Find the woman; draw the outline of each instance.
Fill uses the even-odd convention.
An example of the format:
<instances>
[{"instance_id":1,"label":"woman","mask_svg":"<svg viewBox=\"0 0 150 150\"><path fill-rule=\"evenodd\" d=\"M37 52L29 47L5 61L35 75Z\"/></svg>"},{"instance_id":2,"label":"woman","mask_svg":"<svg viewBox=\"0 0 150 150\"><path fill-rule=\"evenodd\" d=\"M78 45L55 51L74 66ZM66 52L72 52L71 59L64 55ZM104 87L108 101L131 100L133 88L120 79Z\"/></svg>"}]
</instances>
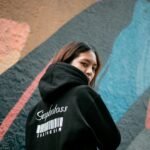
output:
<instances>
[{"instance_id":1,"label":"woman","mask_svg":"<svg viewBox=\"0 0 150 150\"><path fill-rule=\"evenodd\" d=\"M82 42L71 42L60 50L54 58L53 57L52 63L47 70L45 74L40 81L39 88L42 99L32 110L29 114L27 121L26 128L26 144L27 150L93 150L97 150L98 148L101 150L115 150L120 143L120 134L108 110L103 102L101 98L91 87L94 83L97 75L100 69L100 63L99 58L96 52L93 48Z\"/></svg>"}]
</instances>

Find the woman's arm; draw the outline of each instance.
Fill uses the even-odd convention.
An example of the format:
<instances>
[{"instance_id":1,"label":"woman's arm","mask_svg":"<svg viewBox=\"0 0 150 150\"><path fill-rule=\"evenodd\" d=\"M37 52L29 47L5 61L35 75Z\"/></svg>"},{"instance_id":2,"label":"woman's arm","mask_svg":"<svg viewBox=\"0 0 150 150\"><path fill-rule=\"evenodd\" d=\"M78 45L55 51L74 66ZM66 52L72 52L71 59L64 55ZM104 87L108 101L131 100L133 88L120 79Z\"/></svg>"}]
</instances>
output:
<instances>
[{"instance_id":1,"label":"woman's arm","mask_svg":"<svg viewBox=\"0 0 150 150\"><path fill-rule=\"evenodd\" d=\"M112 118L106 106L100 96L93 91L88 91L93 95L90 99L91 105L88 110L85 117L90 127L97 142L99 146L98 147L100 148L102 146L104 150L115 150L118 146L120 144L121 138L119 131Z\"/></svg>"}]
</instances>

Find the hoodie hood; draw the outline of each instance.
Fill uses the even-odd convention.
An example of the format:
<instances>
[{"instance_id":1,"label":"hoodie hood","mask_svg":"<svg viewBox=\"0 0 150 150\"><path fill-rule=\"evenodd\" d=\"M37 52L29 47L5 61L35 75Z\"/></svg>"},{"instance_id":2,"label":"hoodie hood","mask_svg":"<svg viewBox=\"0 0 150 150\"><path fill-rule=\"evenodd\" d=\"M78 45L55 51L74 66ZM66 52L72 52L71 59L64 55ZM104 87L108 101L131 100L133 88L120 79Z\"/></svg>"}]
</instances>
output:
<instances>
[{"instance_id":1,"label":"hoodie hood","mask_svg":"<svg viewBox=\"0 0 150 150\"><path fill-rule=\"evenodd\" d=\"M72 87L80 85L88 85L88 79L84 73L75 67L69 64L63 62L60 62L50 65L43 77L41 79L39 83L39 87L40 93L44 102L48 102L48 103L52 102L52 99L56 98L56 97L70 89Z\"/></svg>"}]
</instances>

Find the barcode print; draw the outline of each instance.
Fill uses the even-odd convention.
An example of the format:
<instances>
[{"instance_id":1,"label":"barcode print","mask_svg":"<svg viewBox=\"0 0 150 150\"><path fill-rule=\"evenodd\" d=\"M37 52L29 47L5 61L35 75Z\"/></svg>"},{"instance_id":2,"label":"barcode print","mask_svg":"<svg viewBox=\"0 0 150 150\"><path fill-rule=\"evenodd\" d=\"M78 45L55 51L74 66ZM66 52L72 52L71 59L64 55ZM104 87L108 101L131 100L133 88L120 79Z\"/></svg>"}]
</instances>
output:
<instances>
[{"instance_id":1,"label":"barcode print","mask_svg":"<svg viewBox=\"0 0 150 150\"><path fill-rule=\"evenodd\" d=\"M38 138L39 138L49 134L55 133L59 131L60 132L62 128L63 124L63 117L59 117L61 118L56 118L45 123L37 126L37 131L36 129L37 137Z\"/></svg>"}]
</instances>

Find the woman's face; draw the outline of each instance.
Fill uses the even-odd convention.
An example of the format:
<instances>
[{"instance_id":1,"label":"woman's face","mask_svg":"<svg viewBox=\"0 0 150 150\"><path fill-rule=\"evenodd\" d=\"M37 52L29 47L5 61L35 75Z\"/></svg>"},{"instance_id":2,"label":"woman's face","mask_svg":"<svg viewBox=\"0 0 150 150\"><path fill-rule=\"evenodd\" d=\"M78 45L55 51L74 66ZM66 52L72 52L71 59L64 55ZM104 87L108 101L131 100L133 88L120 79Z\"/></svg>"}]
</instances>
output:
<instances>
[{"instance_id":1,"label":"woman's face","mask_svg":"<svg viewBox=\"0 0 150 150\"><path fill-rule=\"evenodd\" d=\"M92 51L91 50L81 53L80 54L80 55L73 60L70 64L74 66L80 70L87 76L89 80L89 84L90 84L95 75L95 74L97 67L97 62L95 53Z\"/></svg>"}]
</instances>

